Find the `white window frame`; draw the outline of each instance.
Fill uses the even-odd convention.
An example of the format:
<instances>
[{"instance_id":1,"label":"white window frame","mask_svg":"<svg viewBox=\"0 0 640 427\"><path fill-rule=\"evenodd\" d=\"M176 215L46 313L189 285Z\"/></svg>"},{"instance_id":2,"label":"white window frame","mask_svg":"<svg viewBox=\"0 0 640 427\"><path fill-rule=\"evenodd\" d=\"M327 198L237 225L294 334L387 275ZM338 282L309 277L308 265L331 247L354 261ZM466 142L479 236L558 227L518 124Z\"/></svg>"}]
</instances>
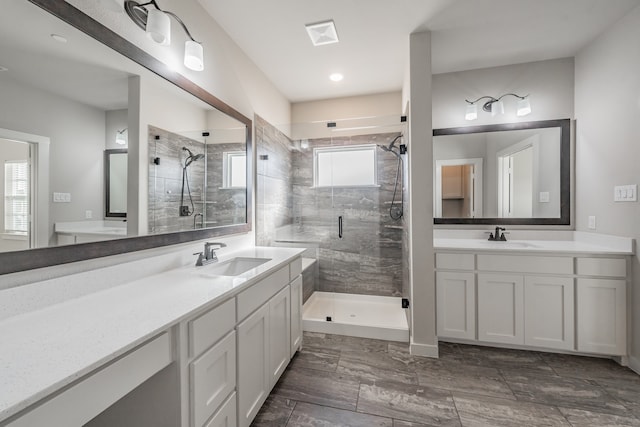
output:
<instances>
[{"instance_id":1,"label":"white window frame","mask_svg":"<svg viewBox=\"0 0 640 427\"><path fill-rule=\"evenodd\" d=\"M314 148L313 153L313 188L331 188L340 187L344 188L351 187L379 187L378 182L377 153L377 146L374 144L364 144L360 145L332 146ZM333 153L346 152L348 151L365 151L373 153L373 183L369 184L358 184L336 185L319 185L320 180L319 175L318 158L320 153Z\"/></svg>"},{"instance_id":2,"label":"white window frame","mask_svg":"<svg viewBox=\"0 0 640 427\"><path fill-rule=\"evenodd\" d=\"M4 203L3 222L4 220L4 233L14 235L27 236L29 232L29 205L31 201L30 198L30 178L29 164L28 160L6 160L4 166L4 170L3 170L5 182ZM14 176L8 172L14 167L9 168L8 165L19 165L25 167L25 180L27 187L27 192L24 196L15 194L10 190L13 188ZM26 203L27 208L25 228L23 229L15 227L15 220L7 220L10 218L18 216L7 211L13 205L16 200L22 201ZM13 212L16 210L12 208L11 211Z\"/></svg>"},{"instance_id":3,"label":"white window frame","mask_svg":"<svg viewBox=\"0 0 640 427\"><path fill-rule=\"evenodd\" d=\"M233 185L232 179L233 175L233 159L239 157L243 157L246 166L246 151L230 151L228 152L223 152L223 184L222 188L227 189L242 189L246 188L246 172L245 175L245 185L241 186Z\"/></svg>"}]
</instances>

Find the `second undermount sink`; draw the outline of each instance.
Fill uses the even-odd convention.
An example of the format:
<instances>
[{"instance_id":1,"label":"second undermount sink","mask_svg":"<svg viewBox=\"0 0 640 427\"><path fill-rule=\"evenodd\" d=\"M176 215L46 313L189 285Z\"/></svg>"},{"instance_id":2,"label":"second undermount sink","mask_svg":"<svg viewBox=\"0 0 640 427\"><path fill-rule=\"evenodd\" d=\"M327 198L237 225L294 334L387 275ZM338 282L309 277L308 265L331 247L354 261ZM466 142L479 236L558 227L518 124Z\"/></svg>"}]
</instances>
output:
<instances>
[{"instance_id":1,"label":"second undermount sink","mask_svg":"<svg viewBox=\"0 0 640 427\"><path fill-rule=\"evenodd\" d=\"M207 265L201 271L209 275L222 276L238 276L271 260L266 258L237 257L228 260L213 264Z\"/></svg>"}]
</instances>

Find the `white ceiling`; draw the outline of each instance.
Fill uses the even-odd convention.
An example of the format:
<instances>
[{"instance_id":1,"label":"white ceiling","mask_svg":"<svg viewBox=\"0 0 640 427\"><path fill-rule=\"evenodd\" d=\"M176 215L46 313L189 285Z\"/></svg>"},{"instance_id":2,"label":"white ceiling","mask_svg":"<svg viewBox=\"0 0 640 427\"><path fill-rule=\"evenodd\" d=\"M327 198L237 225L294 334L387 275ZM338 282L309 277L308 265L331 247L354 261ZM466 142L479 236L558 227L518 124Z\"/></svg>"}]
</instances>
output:
<instances>
[{"instance_id":1,"label":"white ceiling","mask_svg":"<svg viewBox=\"0 0 640 427\"><path fill-rule=\"evenodd\" d=\"M432 30L432 69L434 74L573 56L598 35L639 4L640 0L322 0L314 2L306 0L198 0L212 16L291 102L296 102L395 91L401 89L408 61L409 34L423 30ZM313 47L303 25L333 18L341 43ZM333 72L341 72L346 76L342 82L332 83L327 77Z\"/></svg>"}]
</instances>

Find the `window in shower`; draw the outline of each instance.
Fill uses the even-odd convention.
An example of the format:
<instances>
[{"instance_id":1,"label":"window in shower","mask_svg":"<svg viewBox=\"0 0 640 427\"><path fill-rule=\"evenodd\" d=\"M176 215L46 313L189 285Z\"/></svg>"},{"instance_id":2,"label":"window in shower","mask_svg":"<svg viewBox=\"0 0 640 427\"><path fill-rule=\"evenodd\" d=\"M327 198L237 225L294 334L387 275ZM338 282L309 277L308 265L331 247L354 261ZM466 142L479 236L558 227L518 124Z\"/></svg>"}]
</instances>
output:
<instances>
[{"instance_id":1,"label":"window in shower","mask_svg":"<svg viewBox=\"0 0 640 427\"><path fill-rule=\"evenodd\" d=\"M236 152L223 152L223 188L246 188L246 151L238 151Z\"/></svg>"},{"instance_id":2,"label":"window in shower","mask_svg":"<svg viewBox=\"0 0 640 427\"><path fill-rule=\"evenodd\" d=\"M352 145L352 146L317 148L314 149L314 187L336 187L359 186L377 186L376 145Z\"/></svg>"}]
</instances>

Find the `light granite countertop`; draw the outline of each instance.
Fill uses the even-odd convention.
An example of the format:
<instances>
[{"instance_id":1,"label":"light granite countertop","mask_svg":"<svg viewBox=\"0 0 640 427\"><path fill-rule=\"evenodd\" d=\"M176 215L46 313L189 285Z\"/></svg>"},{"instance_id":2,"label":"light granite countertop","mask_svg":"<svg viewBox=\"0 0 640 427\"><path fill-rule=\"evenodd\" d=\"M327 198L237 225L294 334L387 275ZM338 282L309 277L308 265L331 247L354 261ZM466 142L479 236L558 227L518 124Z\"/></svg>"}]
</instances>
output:
<instances>
[{"instance_id":1,"label":"light granite countertop","mask_svg":"<svg viewBox=\"0 0 640 427\"><path fill-rule=\"evenodd\" d=\"M554 232L541 233L537 235L533 232L521 232L519 236L517 231L513 231L515 239L508 237L508 241L488 241L486 236L474 232L466 234L458 231L454 233L440 232L434 238L434 251L456 251L493 252L527 254L536 254L541 253L575 255L634 255L633 239L614 236L600 235L594 233L574 232L557 232L558 239L554 239Z\"/></svg>"},{"instance_id":2,"label":"light granite countertop","mask_svg":"<svg viewBox=\"0 0 640 427\"><path fill-rule=\"evenodd\" d=\"M207 266L197 268L191 265L115 286L111 288L10 317L0 322L0 335L2 342L0 349L0 422L66 385L125 353L206 307L212 307L234 296L302 254L304 249L256 247L227 253L219 258L221 262L237 257L266 258L271 260L239 276L231 277L205 275Z\"/></svg>"}]
</instances>

